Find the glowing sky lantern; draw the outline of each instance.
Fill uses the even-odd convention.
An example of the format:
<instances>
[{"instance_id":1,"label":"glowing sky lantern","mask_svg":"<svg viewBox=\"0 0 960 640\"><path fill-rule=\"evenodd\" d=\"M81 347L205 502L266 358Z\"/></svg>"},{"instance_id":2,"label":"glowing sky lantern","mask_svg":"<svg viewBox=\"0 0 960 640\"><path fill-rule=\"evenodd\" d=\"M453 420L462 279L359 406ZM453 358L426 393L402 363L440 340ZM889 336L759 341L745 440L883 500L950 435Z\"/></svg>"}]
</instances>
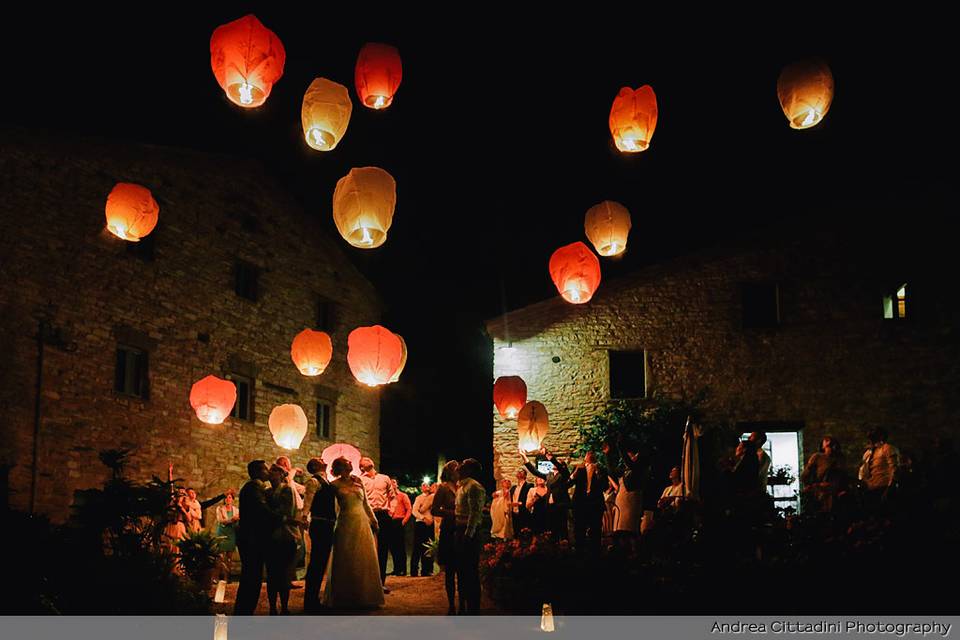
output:
<instances>
[{"instance_id":1,"label":"glowing sky lantern","mask_svg":"<svg viewBox=\"0 0 960 640\"><path fill-rule=\"evenodd\" d=\"M395 373L388 382L393 383L398 382L401 374L406 364L408 352L406 343L402 336L397 334L402 346L402 355L400 365Z\"/></svg>"},{"instance_id":2,"label":"glowing sky lantern","mask_svg":"<svg viewBox=\"0 0 960 640\"><path fill-rule=\"evenodd\" d=\"M566 301L576 304L582 304L588 302L592 297L600 284L601 276L599 259L583 242L576 242L557 249L552 255L549 262L549 271L552 279L560 294Z\"/></svg>"},{"instance_id":3,"label":"glowing sky lantern","mask_svg":"<svg viewBox=\"0 0 960 640\"><path fill-rule=\"evenodd\" d=\"M294 339L291 346L291 357L301 374L308 376L316 376L322 374L331 360L333 349L330 336L324 332L312 330L308 328L300 332Z\"/></svg>"},{"instance_id":4,"label":"glowing sky lantern","mask_svg":"<svg viewBox=\"0 0 960 640\"><path fill-rule=\"evenodd\" d=\"M817 125L825 116L832 102L834 91L834 80L830 69L823 61L814 59L791 64L783 69L778 79L777 92L782 109L793 129L805 129Z\"/></svg>"},{"instance_id":5,"label":"glowing sky lantern","mask_svg":"<svg viewBox=\"0 0 960 640\"><path fill-rule=\"evenodd\" d=\"M396 182L388 172L376 167L353 168L352 170L337 182L333 200L333 217L338 230L343 238L354 247L370 249L381 246L386 240L396 205Z\"/></svg>"},{"instance_id":6,"label":"glowing sky lantern","mask_svg":"<svg viewBox=\"0 0 960 640\"><path fill-rule=\"evenodd\" d=\"M351 372L358 381L369 386L374 387L388 383L400 367L403 353L403 346L399 337L380 325L360 327L352 331L348 337L348 350L347 359Z\"/></svg>"},{"instance_id":7,"label":"glowing sky lantern","mask_svg":"<svg viewBox=\"0 0 960 640\"><path fill-rule=\"evenodd\" d=\"M317 78L312 81L304 95L301 112L302 129L308 146L318 151L329 151L335 148L345 134L352 114L352 104L347 87L324 78Z\"/></svg>"},{"instance_id":8,"label":"glowing sky lantern","mask_svg":"<svg viewBox=\"0 0 960 640\"><path fill-rule=\"evenodd\" d=\"M254 16L250 15L220 26L214 32L210 41L211 65L217 81L231 102L245 108L259 107L266 101L274 85L282 77L285 60L285 51L280 39Z\"/></svg>"},{"instance_id":9,"label":"glowing sky lantern","mask_svg":"<svg viewBox=\"0 0 960 640\"><path fill-rule=\"evenodd\" d=\"M519 441L519 446L525 453L533 453L539 450L549 430L548 414L544 405L537 401L529 401L520 411L517 418L517 425Z\"/></svg>"},{"instance_id":10,"label":"glowing sky lantern","mask_svg":"<svg viewBox=\"0 0 960 640\"><path fill-rule=\"evenodd\" d=\"M219 378L213 375L208 376L194 383L190 392L190 403L198 418L204 423L217 425L222 423L230 414L236 402L237 396L236 386L233 382Z\"/></svg>"},{"instance_id":11,"label":"glowing sky lantern","mask_svg":"<svg viewBox=\"0 0 960 640\"><path fill-rule=\"evenodd\" d=\"M299 405L291 404L284 404L275 407L271 412L268 421L270 431L276 444L284 449L293 450L298 449L307 432L308 422L305 413Z\"/></svg>"},{"instance_id":12,"label":"glowing sky lantern","mask_svg":"<svg viewBox=\"0 0 960 640\"><path fill-rule=\"evenodd\" d=\"M401 60L398 50L394 47L386 44L376 43L368 43L360 50L355 69L355 82L358 95L363 105L373 109L384 109L390 106L401 82L402 76L402 67Z\"/></svg>"},{"instance_id":13,"label":"glowing sky lantern","mask_svg":"<svg viewBox=\"0 0 960 640\"><path fill-rule=\"evenodd\" d=\"M336 443L325 448L321 454L321 458L327 465L327 478L332 481L334 477L332 474L332 465L333 461L340 457L347 458L352 464L353 469L351 475L359 477L361 473L359 467L359 463L362 456L361 452L355 447L349 444L343 443Z\"/></svg>"},{"instance_id":14,"label":"glowing sky lantern","mask_svg":"<svg viewBox=\"0 0 960 640\"><path fill-rule=\"evenodd\" d=\"M133 242L137 242L152 232L158 221L159 207L148 188L132 183L117 183L113 188L107 198L105 210L107 228L112 234L121 239Z\"/></svg>"},{"instance_id":15,"label":"glowing sky lantern","mask_svg":"<svg viewBox=\"0 0 960 640\"><path fill-rule=\"evenodd\" d=\"M625 250L630 229L632 225L630 213L622 204L612 201L605 201L590 208L586 213L584 226L586 235L600 255L606 257L619 255Z\"/></svg>"},{"instance_id":16,"label":"glowing sky lantern","mask_svg":"<svg viewBox=\"0 0 960 640\"><path fill-rule=\"evenodd\" d=\"M658 111L655 93L649 85L644 85L635 90L628 87L622 88L614 100L609 118L609 127L617 149L629 153L645 151L649 146L657 123Z\"/></svg>"},{"instance_id":17,"label":"glowing sky lantern","mask_svg":"<svg viewBox=\"0 0 960 640\"><path fill-rule=\"evenodd\" d=\"M527 387L523 379L518 376L503 376L496 379L493 390L493 399L499 413L503 419L515 419L526 402L527 396Z\"/></svg>"}]
</instances>

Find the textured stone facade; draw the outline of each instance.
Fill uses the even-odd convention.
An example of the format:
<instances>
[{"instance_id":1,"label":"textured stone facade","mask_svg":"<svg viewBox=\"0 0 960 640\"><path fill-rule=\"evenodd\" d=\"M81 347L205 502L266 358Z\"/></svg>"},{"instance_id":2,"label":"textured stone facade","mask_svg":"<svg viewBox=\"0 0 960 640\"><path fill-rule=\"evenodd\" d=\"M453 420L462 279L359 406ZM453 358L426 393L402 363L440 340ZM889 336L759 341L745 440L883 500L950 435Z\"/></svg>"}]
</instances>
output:
<instances>
[{"instance_id":1,"label":"textured stone facade","mask_svg":"<svg viewBox=\"0 0 960 640\"><path fill-rule=\"evenodd\" d=\"M705 408L713 418L737 422L792 423L801 427L804 460L816 449L823 435L832 434L843 442L853 471L863 450L865 425L886 425L895 445L916 451L929 446L935 435L953 436L960 422L957 305L943 256L883 253L863 238L860 247L833 235L761 250L720 250L644 269L628 277L602 283L591 303L573 306L557 298L529 306L487 323L494 345L494 376L521 375L528 385L528 399L544 402L550 415L550 432L544 444L564 455L577 445L576 427L604 409L610 400L609 351L645 351L647 395L655 389L668 396L690 398L705 388L709 394ZM743 328L742 287L750 282L778 285L780 324L774 328ZM516 422L502 420L493 409L494 474L512 476L518 465ZM908 315L903 319L884 319L882 300L906 282Z\"/></svg>"},{"instance_id":2,"label":"textured stone facade","mask_svg":"<svg viewBox=\"0 0 960 640\"><path fill-rule=\"evenodd\" d=\"M29 505L32 474L39 322L46 319L63 340L44 348L38 451L37 509L59 520L67 516L74 490L99 485L107 471L96 459L99 450L120 447L134 448L128 471L132 478L166 477L168 460L178 476L204 499L243 482L246 461L257 458L272 460L283 452L273 441L267 426L268 414L277 403L300 403L311 423L306 439L292 458L301 465L329 444L316 433L317 400L333 403L331 439L354 444L379 461L379 392L356 384L346 363L347 335L354 327L378 322L380 302L370 283L349 263L339 245L254 163L239 159L164 148L93 141L64 142L21 131L0 131L0 341L4 360L0 374L0 405L2 412L1 463L10 466L11 504L24 509ZM151 238L153 258L143 256L149 245L131 247L104 229L104 204L108 192L120 180L150 187L160 206L160 221ZM220 427L203 424L195 416L187 399L192 383L209 374L232 374L254 378L254 420L228 419ZM315 379L301 376L289 358L290 341L303 328L317 326L321 298L330 301L334 358L325 372ZM149 399L124 396L114 390L117 345L131 342L149 352ZM234 285L236 260L252 264L260 271L256 302L237 296Z\"/></svg>"}]
</instances>

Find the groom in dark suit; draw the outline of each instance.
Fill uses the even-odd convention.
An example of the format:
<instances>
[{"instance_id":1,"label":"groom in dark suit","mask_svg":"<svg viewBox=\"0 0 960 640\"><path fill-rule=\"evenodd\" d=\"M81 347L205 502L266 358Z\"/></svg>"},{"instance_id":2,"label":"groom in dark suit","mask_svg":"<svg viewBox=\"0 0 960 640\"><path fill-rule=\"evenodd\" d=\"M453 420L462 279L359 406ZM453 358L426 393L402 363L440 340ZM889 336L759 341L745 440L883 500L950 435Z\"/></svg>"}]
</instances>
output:
<instances>
[{"instance_id":1,"label":"groom in dark suit","mask_svg":"<svg viewBox=\"0 0 960 640\"><path fill-rule=\"evenodd\" d=\"M250 479L244 484L239 494L239 506L242 516L237 533L237 544L242 564L240 581L236 598L234 615L253 615L260 596L268 545L273 530L280 520L270 508L267 501L265 482L269 479L269 470L265 460L255 460L248 463L248 474Z\"/></svg>"},{"instance_id":2,"label":"groom in dark suit","mask_svg":"<svg viewBox=\"0 0 960 640\"><path fill-rule=\"evenodd\" d=\"M568 539L568 511L570 503L569 486L570 473L566 465L561 459L557 458L545 447L541 447L540 454L553 465L553 469L548 473L542 473L529 459L526 453L521 448L520 455L524 461L524 465L534 476L544 479L549 493L547 508L547 528L555 538Z\"/></svg>"},{"instance_id":3,"label":"groom in dark suit","mask_svg":"<svg viewBox=\"0 0 960 640\"><path fill-rule=\"evenodd\" d=\"M312 493L311 504L305 505L305 509L309 509L310 517L309 533L311 544L311 555L305 578L304 611L308 613L320 611L319 592L326 569L333 541L334 528L336 521L336 490L328 481L326 475L326 464L319 458L312 458L307 464L307 470L312 476L310 483L316 482L317 486Z\"/></svg>"},{"instance_id":4,"label":"groom in dark suit","mask_svg":"<svg viewBox=\"0 0 960 640\"><path fill-rule=\"evenodd\" d=\"M571 475L570 484L574 487L573 504L575 545L578 552L600 553L602 520L605 509L604 492L608 485L607 473L597 464L596 454L591 451L586 454L583 465L576 468Z\"/></svg>"}]
</instances>

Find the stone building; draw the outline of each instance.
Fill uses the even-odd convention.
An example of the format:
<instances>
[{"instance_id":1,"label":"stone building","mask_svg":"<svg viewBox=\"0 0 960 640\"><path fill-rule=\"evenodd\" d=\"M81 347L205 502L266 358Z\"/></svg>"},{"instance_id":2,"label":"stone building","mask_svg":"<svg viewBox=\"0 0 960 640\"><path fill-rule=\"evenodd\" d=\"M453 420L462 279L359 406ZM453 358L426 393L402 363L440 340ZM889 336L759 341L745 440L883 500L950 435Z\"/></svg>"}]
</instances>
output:
<instances>
[{"instance_id":1,"label":"stone building","mask_svg":"<svg viewBox=\"0 0 960 640\"><path fill-rule=\"evenodd\" d=\"M0 460L9 473L11 505L26 510L34 500L36 509L60 521L68 515L74 490L99 485L108 471L97 459L101 449L133 448L127 475L139 480L167 476L168 466L204 499L243 483L249 459L274 459L284 452L273 441L266 422L274 405L301 404L309 420L309 433L292 457L299 466L334 441L352 443L379 461L379 393L355 382L346 363L347 335L353 328L378 322L381 304L371 284L351 265L341 248L257 164L247 160L183 150L91 140L64 141L34 132L0 129L0 343L4 359L0 372L0 406L3 412ZM117 181L147 185L160 205L160 221L153 233L139 243L124 242L105 231L105 198ZM217 427L199 422L187 399L192 384L210 373L236 381L239 398L233 416ZM305 327L327 330L333 338L334 359L319 378L302 377L290 359L291 339ZM42 350L42 376L37 380Z\"/></svg>"},{"instance_id":2,"label":"stone building","mask_svg":"<svg viewBox=\"0 0 960 640\"><path fill-rule=\"evenodd\" d=\"M949 256L936 247L947 243L898 235L897 244L865 238L863 231L812 234L793 242L748 243L754 248L724 248L676 259L601 284L590 303L574 306L557 297L511 312L486 324L494 346L494 376L521 375L528 385L528 399L543 401L549 413L550 431L544 444L565 455L577 446L577 424L584 424L616 398L647 398L655 391L670 397L689 399L703 389L709 393L704 408L711 418L738 424L743 432L765 429L778 452L773 462L798 468L828 433L840 438L853 473L863 450L865 425L884 425L891 433L891 441L903 450L920 451L930 446L935 436L951 436L957 429L960 412L957 326L960 315L950 279ZM518 463L516 421L503 421L494 409L493 441L495 475L512 477Z\"/></svg>"}]
</instances>

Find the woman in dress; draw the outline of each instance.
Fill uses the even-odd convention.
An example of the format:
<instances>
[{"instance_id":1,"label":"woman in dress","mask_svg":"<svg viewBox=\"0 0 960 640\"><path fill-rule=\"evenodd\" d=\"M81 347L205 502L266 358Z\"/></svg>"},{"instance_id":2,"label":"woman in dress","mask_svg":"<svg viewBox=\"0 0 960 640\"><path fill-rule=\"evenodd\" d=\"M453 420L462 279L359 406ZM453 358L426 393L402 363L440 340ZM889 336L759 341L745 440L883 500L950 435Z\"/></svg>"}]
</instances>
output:
<instances>
[{"instance_id":1,"label":"woman in dress","mask_svg":"<svg viewBox=\"0 0 960 640\"><path fill-rule=\"evenodd\" d=\"M512 522L512 510L510 506L510 490L511 484L509 478L503 478L500 482L500 490L494 492L490 508L490 513L492 522L491 531L491 538L498 540L508 540L513 537Z\"/></svg>"},{"instance_id":2,"label":"woman in dress","mask_svg":"<svg viewBox=\"0 0 960 640\"><path fill-rule=\"evenodd\" d=\"M331 463L331 472L337 478L330 484L335 488L338 512L333 538L331 557L327 567L322 603L327 607L342 609L367 609L376 608L384 604L383 585L381 581L375 534L378 529L378 522L370 506L360 479L351 476L352 462L341 456Z\"/></svg>"},{"instance_id":3,"label":"woman in dress","mask_svg":"<svg viewBox=\"0 0 960 640\"><path fill-rule=\"evenodd\" d=\"M438 543L437 561L443 568L445 580L445 587L448 599L448 615L456 615L456 573L457 569L455 539L455 524L457 483L459 479L459 462L450 460L443 468L440 477L441 482L437 489L431 509L431 513L436 519L440 519Z\"/></svg>"},{"instance_id":4,"label":"woman in dress","mask_svg":"<svg viewBox=\"0 0 960 640\"><path fill-rule=\"evenodd\" d=\"M530 512L531 528L534 534L542 534L548 530L548 510L549 492L544 478L536 477L534 488L528 492L526 503L526 508Z\"/></svg>"},{"instance_id":5,"label":"woman in dress","mask_svg":"<svg viewBox=\"0 0 960 640\"><path fill-rule=\"evenodd\" d=\"M267 590L270 615L277 615L277 597L280 602L280 613L287 615L290 590L294 572L297 549L296 540L299 534L299 522L293 490L286 481L287 471L275 463L269 470L269 478L271 487L268 491L267 498L269 507L277 516L277 522L267 546L266 568L267 572Z\"/></svg>"},{"instance_id":6,"label":"woman in dress","mask_svg":"<svg viewBox=\"0 0 960 640\"><path fill-rule=\"evenodd\" d=\"M219 545L221 556L221 568L227 578L229 577L229 571L231 555L236 548L236 531L239 520L239 508L235 501L235 491L231 488L225 492L224 503L218 506L216 510L217 524L216 535L221 538Z\"/></svg>"},{"instance_id":7,"label":"woman in dress","mask_svg":"<svg viewBox=\"0 0 960 640\"><path fill-rule=\"evenodd\" d=\"M642 494L642 479L645 468L636 447L623 447L618 440L614 448L614 455L620 459L618 485L615 502L615 520L613 526L614 537L625 547L629 550L635 550L635 543L640 531L640 521L643 513Z\"/></svg>"}]
</instances>

